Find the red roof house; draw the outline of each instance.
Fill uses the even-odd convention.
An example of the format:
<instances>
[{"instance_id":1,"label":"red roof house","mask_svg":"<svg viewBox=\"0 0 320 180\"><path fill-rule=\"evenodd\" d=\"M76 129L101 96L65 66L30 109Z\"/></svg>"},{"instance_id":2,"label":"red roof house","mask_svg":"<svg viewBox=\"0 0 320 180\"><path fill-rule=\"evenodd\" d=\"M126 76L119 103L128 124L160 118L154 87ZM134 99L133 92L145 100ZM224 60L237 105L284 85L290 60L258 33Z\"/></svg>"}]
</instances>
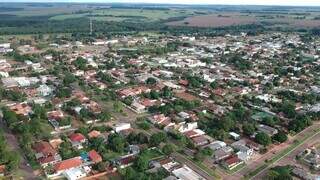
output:
<instances>
[{"instance_id":1,"label":"red roof house","mask_svg":"<svg viewBox=\"0 0 320 180\"><path fill-rule=\"evenodd\" d=\"M98 154L99 153L94 150L92 150L88 152L88 155L91 161L95 162L93 163L98 163L102 161L102 157Z\"/></svg>"},{"instance_id":2,"label":"red roof house","mask_svg":"<svg viewBox=\"0 0 320 180\"><path fill-rule=\"evenodd\" d=\"M73 168L80 167L82 165L82 161L80 157L76 157L74 158L65 160L58 163L54 165L54 169L56 173L61 173L66 170Z\"/></svg>"}]
</instances>

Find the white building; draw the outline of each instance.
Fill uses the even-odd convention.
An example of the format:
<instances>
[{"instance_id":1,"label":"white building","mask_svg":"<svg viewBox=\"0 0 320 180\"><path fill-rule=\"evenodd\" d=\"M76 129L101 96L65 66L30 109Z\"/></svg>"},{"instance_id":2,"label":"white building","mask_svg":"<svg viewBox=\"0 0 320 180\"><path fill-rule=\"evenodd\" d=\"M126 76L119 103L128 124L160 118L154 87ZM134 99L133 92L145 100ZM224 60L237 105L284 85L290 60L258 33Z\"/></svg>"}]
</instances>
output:
<instances>
[{"instance_id":1,"label":"white building","mask_svg":"<svg viewBox=\"0 0 320 180\"><path fill-rule=\"evenodd\" d=\"M131 127L130 123L118 123L120 124L116 124L113 128L114 131L118 133L119 132L125 130L132 128Z\"/></svg>"},{"instance_id":2,"label":"white building","mask_svg":"<svg viewBox=\"0 0 320 180\"><path fill-rule=\"evenodd\" d=\"M178 179L185 180L205 180L205 178L204 178L187 166L185 165L181 166L183 167L173 170L172 172Z\"/></svg>"},{"instance_id":3,"label":"white building","mask_svg":"<svg viewBox=\"0 0 320 180\"><path fill-rule=\"evenodd\" d=\"M81 168L73 168L68 170L67 170L62 174L69 180L77 180L83 178L87 176L85 171Z\"/></svg>"}]
</instances>

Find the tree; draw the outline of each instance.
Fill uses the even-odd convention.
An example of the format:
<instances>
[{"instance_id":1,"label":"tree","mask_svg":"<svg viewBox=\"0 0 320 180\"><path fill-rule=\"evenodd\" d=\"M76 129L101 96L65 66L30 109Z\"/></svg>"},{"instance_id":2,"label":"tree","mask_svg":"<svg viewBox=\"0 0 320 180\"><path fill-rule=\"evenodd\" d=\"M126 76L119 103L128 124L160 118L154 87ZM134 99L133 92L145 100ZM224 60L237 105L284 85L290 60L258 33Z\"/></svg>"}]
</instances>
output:
<instances>
[{"instance_id":1,"label":"tree","mask_svg":"<svg viewBox=\"0 0 320 180\"><path fill-rule=\"evenodd\" d=\"M123 104L119 101L115 101L113 105L113 108L115 112L123 112Z\"/></svg>"},{"instance_id":2,"label":"tree","mask_svg":"<svg viewBox=\"0 0 320 180\"><path fill-rule=\"evenodd\" d=\"M271 138L267 134L263 132L260 132L256 134L255 138L256 142L257 142L262 145L266 146L270 144L271 144Z\"/></svg>"},{"instance_id":3,"label":"tree","mask_svg":"<svg viewBox=\"0 0 320 180\"><path fill-rule=\"evenodd\" d=\"M6 156L7 162L6 166L6 170L10 172L18 168L18 167L20 163L20 158L18 157L20 157L18 153L16 152L11 152L11 151L7 153Z\"/></svg>"},{"instance_id":4,"label":"tree","mask_svg":"<svg viewBox=\"0 0 320 180\"><path fill-rule=\"evenodd\" d=\"M214 81L210 83L210 87L213 89L217 88L218 86L217 82L215 81Z\"/></svg>"},{"instance_id":5,"label":"tree","mask_svg":"<svg viewBox=\"0 0 320 180\"><path fill-rule=\"evenodd\" d=\"M267 175L266 179L271 180L291 180L293 179L291 175L291 169L293 169L289 166L277 166L275 167L270 169Z\"/></svg>"},{"instance_id":6,"label":"tree","mask_svg":"<svg viewBox=\"0 0 320 180\"><path fill-rule=\"evenodd\" d=\"M162 151L164 154L168 155L172 154L175 150L175 149L174 145L170 143L171 144L167 144L163 146Z\"/></svg>"},{"instance_id":7,"label":"tree","mask_svg":"<svg viewBox=\"0 0 320 180\"><path fill-rule=\"evenodd\" d=\"M81 57L77 57L77 58L74 62L73 60L73 64L79 69L82 70L86 70L86 63L87 63L86 59L85 59Z\"/></svg>"},{"instance_id":8,"label":"tree","mask_svg":"<svg viewBox=\"0 0 320 180\"><path fill-rule=\"evenodd\" d=\"M126 142L124 138L123 139L120 135L114 134L112 134L108 139L108 143L111 149L116 152L123 152L125 147Z\"/></svg>"},{"instance_id":9,"label":"tree","mask_svg":"<svg viewBox=\"0 0 320 180\"><path fill-rule=\"evenodd\" d=\"M165 86L162 90L162 96L166 98L171 98L173 94L172 93L172 92L169 87Z\"/></svg>"},{"instance_id":10,"label":"tree","mask_svg":"<svg viewBox=\"0 0 320 180\"><path fill-rule=\"evenodd\" d=\"M281 104L280 111L281 111L289 118L294 118L296 116L295 105L293 102L289 101L285 101L285 102Z\"/></svg>"},{"instance_id":11,"label":"tree","mask_svg":"<svg viewBox=\"0 0 320 180\"><path fill-rule=\"evenodd\" d=\"M244 132L244 134L246 134L248 136L250 136L254 133L256 129L254 124L252 123L245 123L245 125L244 123L242 128Z\"/></svg>"},{"instance_id":12,"label":"tree","mask_svg":"<svg viewBox=\"0 0 320 180\"><path fill-rule=\"evenodd\" d=\"M68 72L67 72L64 77L63 82L65 86L68 86L72 83L76 81L76 79L74 75L72 73Z\"/></svg>"},{"instance_id":13,"label":"tree","mask_svg":"<svg viewBox=\"0 0 320 180\"><path fill-rule=\"evenodd\" d=\"M282 143L286 141L287 141L288 137L287 136L283 131L280 131L272 137L274 140L279 142Z\"/></svg>"},{"instance_id":14,"label":"tree","mask_svg":"<svg viewBox=\"0 0 320 180\"><path fill-rule=\"evenodd\" d=\"M148 163L149 159L148 160L147 156L142 153L138 156L138 157L136 161L135 162L135 166L137 169L138 170L141 172L141 171L145 171L148 167Z\"/></svg>"},{"instance_id":15,"label":"tree","mask_svg":"<svg viewBox=\"0 0 320 180\"><path fill-rule=\"evenodd\" d=\"M151 77L150 77L146 80L146 84L150 85L154 85L158 82L157 81L155 78Z\"/></svg>"},{"instance_id":16,"label":"tree","mask_svg":"<svg viewBox=\"0 0 320 180\"><path fill-rule=\"evenodd\" d=\"M71 96L71 89L67 87L65 87L59 86L56 90L56 96L60 98L66 98Z\"/></svg>"},{"instance_id":17,"label":"tree","mask_svg":"<svg viewBox=\"0 0 320 180\"><path fill-rule=\"evenodd\" d=\"M152 134L150 138L150 145L153 146L157 146L162 142L166 142L167 140L167 135L163 132L157 132L159 133Z\"/></svg>"},{"instance_id":18,"label":"tree","mask_svg":"<svg viewBox=\"0 0 320 180\"><path fill-rule=\"evenodd\" d=\"M298 116L293 120L289 122L289 127L287 128L291 131L299 132L301 131L312 124L312 122L310 118L306 115L300 115Z\"/></svg>"}]
</instances>

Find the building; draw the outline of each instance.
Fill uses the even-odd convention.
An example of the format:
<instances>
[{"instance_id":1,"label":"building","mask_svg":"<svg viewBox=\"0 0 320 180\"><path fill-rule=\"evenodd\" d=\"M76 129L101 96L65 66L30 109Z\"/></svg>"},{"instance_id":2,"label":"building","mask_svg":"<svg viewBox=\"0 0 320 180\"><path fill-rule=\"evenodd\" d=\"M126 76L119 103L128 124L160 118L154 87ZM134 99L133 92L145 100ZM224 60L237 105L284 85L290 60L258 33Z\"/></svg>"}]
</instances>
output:
<instances>
[{"instance_id":1,"label":"building","mask_svg":"<svg viewBox=\"0 0 320 180\"><path fill-rule=\"evenodd\" d=\"M215 141L211 143L206 147L208 147L214 151L215 151L221 148L226 147L226 143L222 141Z\"/></svg>"},{"instance_id":2,"label":"building","mask_svg":"<svg viewBox=\"0 0 320 180\"><path fill-rule=\"evenodd\" d=\"M214 156L213 157L215 162L218 162L228 157L232 154L233 150L230 146L227 146L223 147L219 149L214 152Z\"/></svg>"},{"instance_id":3,"label":"building","mask_svg":"<svg viewBox=\"0 0 320 180\"><path fill-rule=\"evenodd\" d=\"M0 177L3 177L5 174L6 170L6 166L4 165L0 165Z\"/></svg>"},{"instance_id":4,"label":"building","mask_svg":"<svg viewBox=\"0 0 320 180\"><path fill-rule=\"evenodd\" d=\"M172 174L178 178L178 179L183 180L205 180L205 178L204 178L200 175L187 166L188 165L183 165L182 167L175 169L172 171Z\"/></svg>"},{"instance_id":5,"label":"building","mask_svg":"<svg viewBox=\"0 0 320 180\"><path fill-rule=\"evenodd\" d=\"M94 150L92 150L88 152L88 156L90 160L94 163L98 163L102 161L102 157L98 154L99 153Z\"/></svg>"},{"instance_id":6,"label":"building","mask_svg":"<svg viewBox=\"0 0 320 180\"><path fill-rule=\"evenodd\" d=\"M278 130L272 127L265 125L261 124L258 126L258 130L267 134L270 136L272 136L278 133Z\"/></svg>"},{"instance_id":7,"label":"building","mask_svg":"<svg viewBox=\"0 0 320 180\"><path fill-rule=\"evenodd\" d=\"M52 88L51 88L48 86L44 84L42 85L40 85L37 89L39 95L42 96L47 96L51 95L53 91Z\"/></svg>"},{"instance_id":8,"label":"building","mask_svg":"<svg viewBox=\"0 0 320 180\"><path fill-rule=\"evenodd\" d=\"M131 128L131 127L130 123L119 123L113 126L113 130L118 133L121 131L126 130Z\"/></svg>"},{"instance_id":9,"label":"building","mask_svg":"<svg viewBox=\"0 0 320 180\"><path fill-rule=\"evenodd\" d=\"M199 146L203 146L209 144L209 139L204 136L206 135L200 135L202 136L198 136L191 139L194 145L198 147Z\"/></svg>"},{"instance_id":10,"label":"building","mask_svg":"<svg viewBox=\"0 0 320 180\"><path fill-rule=\"evenodd\" d=\"M33 148L35 152L35 156L40 165L45 167L46 166L50 164L54 164L62 160L61 157L56 150L52 147L50 143L43 141L39 142L38 142L33 145Z\"/></svg>"},{"instance_id":11,"label":"building","mask_svg":"<svg viewBox=\"0 0 320 180\"><path fill-rule=\"evenodd\" d=\"M57 175L61 175L64 172L71 169L81 167L83 163L83 162L80 157L77 157L69 159L56 163L53 167L54 170Z\"/></svg>"},{"instance_id":12,"label":"building","mask_svg":"<svg viewBox=\"0 0 320 180\"><path fill-rule=\"evenodd\" d=\"M231 139L238 140L240 139L240 135L234 132L230 132L229 135L233 138Z\"/></svg>"},{"instance_id":13,"label":"building","mask_svg":"<svg viewBox=\"0 0 320 180\"><path fill-rule=\"evenodd\" d=\"M237 157L237 156L232 155L223 160L222 165L223 166L227 169L231 170L244 163L244 162Z\"/></svg>"},{"instance_id":14,"label":"building","mask_svg":"<svg viewBox=\"0 0 320 180\"><path fill-rule=\"evenodd\" d=\"M70 143L71 141L72 147L74 147L76 149L81 149L83 148L83 144L87 142L87 140L84 135L83 135L80 133L73 133L75 134L71 134L69 137Z\"/></svg>"},{"instance_id":15,"label":"building","mask_svg":"<svg viewBox=\"0 0 320 180\"><path fill-rule=\"evenodd\" d=\"M69 180L78 180L87 176L86 172L81 168L71 168L73 169L69 169L63 172L64 177L68 179Z\"/></svg>"}]
</instances>

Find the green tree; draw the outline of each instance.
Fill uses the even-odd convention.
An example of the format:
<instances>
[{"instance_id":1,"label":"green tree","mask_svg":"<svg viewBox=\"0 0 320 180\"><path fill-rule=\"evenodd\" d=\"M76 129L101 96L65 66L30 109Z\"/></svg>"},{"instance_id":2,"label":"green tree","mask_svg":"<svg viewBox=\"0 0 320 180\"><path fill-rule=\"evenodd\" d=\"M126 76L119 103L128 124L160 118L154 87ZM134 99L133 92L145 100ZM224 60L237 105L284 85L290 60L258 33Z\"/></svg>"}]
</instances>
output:
<instances>
[{"instance_id":1,"label":"green tree","mask_svg":"<svg viewBox=\"0 0 320 180\"><path fill-rule=\"evenodd\" d=\"M151 85L155 85L157 82L158 81L154 78L150 77L146 80L146 84Z\"/></svg>"},{"instance_id":2,"label":"green tree","mask_svg":"<svg viewBox=\"0 0 320 180\"><path fill-rule=\"evenodd\" d=\"M172 154L175 150L175 148L173 144L169 143L169 144L164 145L162 149L162 152L167 155L168 155Z\"/></svg>"},{"instance_id":3,"label":"green tree","mask_svg":"<svg viewBox=\"0 0 320 180\"><path fill-rule=\"evenodd\" d=\"M267 134L263 132L260 132L256 134L255 138L256 142L257 142L262 145L266 146L270 144L271 144L271 139Z\"/></svg>"},{"instance_id":4,"label":"green tree","mask_svg":"<svg viewBox=\"0 0 320 180\"><path fill-rule=\"evenodd\" d=\"M256 130L255 125L252 123L244 123L242 128L244 133L245 134L249 136L251 136Z\"/></svg>"},{"instance_id":5,"label":"green tree","mask_svg":"<svg viewBox=\"0 0 320 180\"><path fill-rule=\"evenodd\" d=\"M150 145L153 146L158 146L160 143L168 141L167 140L167 135L163 132L157 132L159 133L152 134L150 138Z\"/></svg>"},{"instance_id":6,"label":"green tree","mask_svg":"<svg viewBox=\"0 0 320 180\"><path fill-rule=\"evenodd\" d=\"M288 137L287 137L286 133L282 132L284 131L280 131L272 137L274 140L279 142L282 143L286 141L287 141Z\"/></svg>"},{"instance_id":7,"label":"green tree","mask_svg":"<svg viewBox=\"0 0 320 180\"><path fill-rule=\"evenodd\" d=\"M108 138L108 144L113 151L118 152L123 152L125 147L126 143L125 139L119 135L115 134L113 134L109 137Z\"/></svg>"}]
</instances>

